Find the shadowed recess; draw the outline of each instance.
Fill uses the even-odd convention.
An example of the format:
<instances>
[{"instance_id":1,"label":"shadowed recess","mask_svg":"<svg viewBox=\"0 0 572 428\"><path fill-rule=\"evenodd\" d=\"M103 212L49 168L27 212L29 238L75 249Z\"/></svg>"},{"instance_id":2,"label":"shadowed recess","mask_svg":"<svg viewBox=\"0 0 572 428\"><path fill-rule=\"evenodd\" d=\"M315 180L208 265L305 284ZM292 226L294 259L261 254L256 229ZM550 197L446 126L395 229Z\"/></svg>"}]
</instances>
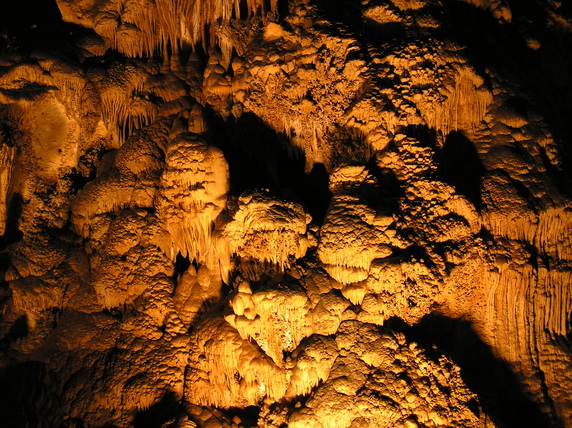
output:
<instances>
[{"instance_id":1,"label":"shadowed recess","mask_svg":"<svg viewBox=\"0 0 572 428\"><path fill-rule=\"evenodd\" d=\"M49 30L56 24L61 23L62 16L56 3L55 0L24 0L20 1L8 1L2 2L2 13L0 13L0 30L6 30L12 33L22 34L32 30Z\"/></svg>"},{"instance_id":2,"label":"shadowed recess","mask_svg":"<svg viewBox=\"0 0 572 428\"><path fill-rule=\"evenodd\" d=\"M138 412L133 421L133 428L140 428L174 427L177 426L175 420L185 413L181 407L180 401L172 391L167 391L158 402L152 405L149 409Z\"/></svg>"},{"instance_id":3,"label":"shadowed recess","mask_svg":"<svg viewBox=\"0 0 572 428\"><path fill-rule=\"evenodd\" d=\"M494 355L492 350L479 336L473 328L472 323L464 320L451 318L438 314L430 314L423 317L420 322L413 326L408 325L398 318L392 318L385 323L387 327L404 333L409 340L417 342L424 347L429 354L436 355L433 346L450 358L461 368L461 376L469 388L476 393L483 408L498 425L510 428L540 428L553 426L541 412L538 404L532 401L526 396L520 383L508 364Z\"/></svg>"},{"instance_id":4,"label":"shadowed recess","mask_svg":"<svg viewBox=\"0 0 572 428\"><path fill-rule=\"evenodd\" d=\"M299 149L292 147L285 136L277 133L252 113L245 113L238 120L225 120L215 115L211 116L211 139L223 152L229 165L230 173L231 191L235 194L239 194L245 190L255 188L267 188L283 197L293 196L303 203L315 222L321 223L329 206L330 196L328 188L328 174L323 164L315 164L309 173L305 174L305 156Z\"/></svg>"},{"instance_id":5,"label":"shadowed recess","mask_svg":"<svg viewBox=\"0 0 572 428\"><path fill-rule=\"evenodd\" d=\"M57 385L56 377L44 363L33 361L24 363L12 365L8 370L4 369L0 374L0 411L2 427L9 428L36 427L57 427L61 421L58 394L53 388Z\"/></svg>"},{"instance_id":6,"label":"shadowed recess","mask_svg":"<svg viewBox=\"0 0 572 428\"><path fill-rule=\"evenodd\" d=\"M466 54L475 68L479 70L482 77L486 76L485 67L511 76L511 81L525 87L537 107L550 125L556 142L561 150L563 166L562 171L570 178L572 158L572 146L569 142L572 135L572 121L568 120L572 113L572 97L570 93L572 86L572 56L564 54L572 49L572 33L552 24L546 32L545 23L551 21L549 9L532 0L508 0L512 14L511 22L501 22L495 19L489 11L461 1L446 1L447 12L451 17L446 20L447 32L466 47ZM561 2L560 11L566 19L570 19L570 2ZM531 40L540 42L538 49L531 48L527 42Z\"/></svg>"},{"instance_id":7,"label":"shadowed recess","mask_svg":"<svg viewBox=\"0 0 572 428\"><path fill-rule=\"evenodd\" d=\"M474 144L460 132L455 131L450 133L447 137L441 152L440 174L442 179L455 187L457 191L469 199L477 208L481 208L480 182L485 170L481 162Z\"/></svg>"}]
</instances>

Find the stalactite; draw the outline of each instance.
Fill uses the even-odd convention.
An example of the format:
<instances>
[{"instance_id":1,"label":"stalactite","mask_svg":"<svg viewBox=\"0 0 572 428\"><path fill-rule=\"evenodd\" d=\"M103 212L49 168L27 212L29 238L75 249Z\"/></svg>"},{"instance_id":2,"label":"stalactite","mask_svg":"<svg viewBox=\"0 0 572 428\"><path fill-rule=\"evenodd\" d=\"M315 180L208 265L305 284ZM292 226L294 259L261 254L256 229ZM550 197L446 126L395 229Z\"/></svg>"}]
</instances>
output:
<instances>
[{"instance_id":1,"label":"stalactite","mask_svg":"<svg viewBox=\"0 0 572 428\"><path fill-rule=\"evenodd\" d=\"M223 320L212 319L200 326L196 336L198 356L202 355L204 359L197 366L199 370L195 369L189 373L190 381L187 394L193 397L193 401L205 405L213 405L225 408L241 405L255 405L258 401L266 396L276 399L283 397L286 389L286 380L285 373L248 341L241 338L236 330Z\"/></svg>"},{"instance_id":2,"label":"stalactite","mask_svg":"<svg viewBox=\"0 0 572 428\"><path fill-rule=\"evenodd\" d=\"M261 291L251 294L248 299L239 298L233 301L233 309L238 316L247 315L248 320L234 316L229 319L244 339L253 339L260 347L277 365L281 366L283 352L292 352L305 337L309 336L311 331L310 316L310 308L307 296L302 292L284 287L278 290ZM270 331L265 327L270 324L277 326L275 331Z\"/></svg>"},{"instance_id":3,"label":"stalactite","mask_svg":"<svg viewBox=\"0 0 572 428\"><path fill-rule=\"evenodd\" d=\"M175 0L137 1L121 0L104 4L93 11L95 18L90 24L107 42L124 54L131 57L152 56L157 50L166 56L169 48L175 51L182 46L195 46L209 41L211 46L215 39L217 26L226 24L234 17L244 19L252 15L266 12L266 3L262 0L247 0L246 5L247 16L241 16L240 0L227 1L223 0ZM64 19L74 22L79 20L83 24L89 23L80 19L73 5L69 5L63 0L58 0ZM270 11L277 11L277 1L270 1Z\"/></svg>"},{"instance_id":4,"label":"stalactite","mask_svg":"<svg viewBox=\"0 0 572 428\"><path fill-rule=\"evenodd\" d=\"M541 118L546 94L521 86L531 74L516 75L498 59L528 24L526 6L516 25L504 25L510 18L505 0L464 0L485 10L423 0L357 1L340 14L321 1L284 0L277 17L279 0L58 0L63 18L84 28L56 24L52 35L44 22L0 35L0 114L8 137L0 142L0 227L3 232L0 274L8 264L0 294L0 378L8 380L20 362L40 360L58 373L52 383L60 388L53 426L259 426L324 427L393 426L398 427L520 425L510 418L538 403L554 425L572 420L570 397L572 206L557 180L566 175L548 121ZM450 350L471 380L482 381L470 363L490 356L493 396L500 384L519 393L516 412L491 398L484 378L485 411L463 382L459 367L436 346ZM510 36L499 45L487 36L476 41L456 39L482 24L493 25L491 34ZM51 400L42 392L37 396L20 386L18 400L31 402L30 419ZM541 77L548 70L566 71L566 63L553 68L550 49L539 51L546 62L532 73ZM570 25L553 14L561 6L545 1L547 19L560 31ZM285 146L255 154L251 149L275 142L285 135ZM265 171L250 171L231 187L230 179L252 163ZM423 348L388 327L401 329L423 340ZM255 145L241 134L244 123L254 126ZM278 193L247 187L271 180ZM553 109L550 124L562 123L562 109ZM264 163L269 152L291 156ZM454 135L466 135L471 156ZM37 34L47 35L45 43L30 43ZM239 419L250 413L258 415L258 422ZM313 224L304 205L318 216ZM518 48L506 60L519 60ZM463 21L468 10L476 22Z\"/></svg>"},{"instance_id":5,"label":"stalactite","mask_svg":"<svg viewBox=\"0 0 572 428\"><path fill-rule=\"evenodd\" d=\"M441 131L442 135L448 135L451 131L466 130L473 134L485 116L493 99L491 92L486 88L483 79L472 69L464 65L454 67L454 83L450 86L443 88L445 100L440 103L429 103L425 104L422 100L416 104L430 127Z\"/></svg>"},{"instance_id":6,"label":"stalactite","mask_svg":"<svg viewBox=\"0 0 572 428\"><path fill-rule=\"evenodd\" d=\"M12 176L13 165L16 152L16 148L9 145L3 139L0 133L0 236L5 235L8 218L8 214L10 194L10 187Z\"/></svg>"}]
</instances>

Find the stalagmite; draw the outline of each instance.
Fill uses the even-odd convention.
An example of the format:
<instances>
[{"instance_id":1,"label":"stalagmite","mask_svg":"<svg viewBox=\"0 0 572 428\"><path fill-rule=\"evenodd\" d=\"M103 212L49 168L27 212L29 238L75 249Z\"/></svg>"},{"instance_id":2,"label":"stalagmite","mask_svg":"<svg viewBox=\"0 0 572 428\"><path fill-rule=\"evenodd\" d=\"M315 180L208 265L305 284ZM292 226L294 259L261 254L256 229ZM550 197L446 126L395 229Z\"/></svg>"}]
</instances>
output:
<instances>
[{"instance_id":1,"label":"stalagmite","mask_svg":"<svg viewBox=\"0 0 572 428\"><path fill-rule=\"evenodd\" d=\"M393 220L390 215L385 221L376 222L377 212L353 194L368 196L367 192L375 194L377 185L374 177L363 167L345 167L334 171L330 178L330 188L334 195L331 205L320 233L320 242L318 248L318 255L332 277L343 283L349 283L358 282L366 278L372 261L377 258L383 258L391 255L390 240L384 233ZM347 236L353 237L348 242Z\"/></svg>"},{"instance_id":2,"label":"stalagmite","mask_svg":"<svg viewBox=\"0 0 572 428\"><path fill-rule=\"evenodd\" d=\"M291 262L304 256L308 247L308 241L306 236L307 226L311 218L299 204L282 200L265 191L258 191L252 193L248 192L240 196L238 200L238 209L234 215L232 221L225 225L223 233L230 246L232 252L246 260L251 260L263 263L267 262L276 265L282 269L289 266Z\"/></svg>"},{"instance_id":3,"label":"stalagmite","mask_svg":"<svg viewBox=\"0 0 572 428\"><path fill-rule=\"evenodd\" d=\"M212 246L212 233L216 219L225 207L228 188L228 167L223 155L219 150L206 144L203 140L195 135L185 133L176 137L168 146L166 152L166 167L162 173L159 192L156 202L158 213L163 222L163 227L167 234L162 245L165 252L173 258L180 252L183 256L201 263L206 262L215 250Z\"/></svg>"}]
</instances>

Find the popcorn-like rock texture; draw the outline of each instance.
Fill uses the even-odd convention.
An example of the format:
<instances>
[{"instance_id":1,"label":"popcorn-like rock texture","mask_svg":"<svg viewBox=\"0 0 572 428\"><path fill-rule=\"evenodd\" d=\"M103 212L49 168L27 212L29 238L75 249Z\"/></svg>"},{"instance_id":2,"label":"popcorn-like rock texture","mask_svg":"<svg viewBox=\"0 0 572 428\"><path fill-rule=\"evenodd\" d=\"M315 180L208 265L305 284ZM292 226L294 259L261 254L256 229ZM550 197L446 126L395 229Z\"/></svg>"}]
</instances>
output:
<instances>
[{"instance_id":1,"label":"popcorn-like rock texture","mask_svg":"<svg viewBox=\"0 0 572 428\"><path fill-rule=\"evenodd\" d=\"M565 53L572 49L572 10L564 1L546 0L330 0L48 0L41 2L9 2L0 17L0 427L327 428L394 427L572 427L572 196L570 191L572 155L572 65Z\"/></svg>"}]
</instances>

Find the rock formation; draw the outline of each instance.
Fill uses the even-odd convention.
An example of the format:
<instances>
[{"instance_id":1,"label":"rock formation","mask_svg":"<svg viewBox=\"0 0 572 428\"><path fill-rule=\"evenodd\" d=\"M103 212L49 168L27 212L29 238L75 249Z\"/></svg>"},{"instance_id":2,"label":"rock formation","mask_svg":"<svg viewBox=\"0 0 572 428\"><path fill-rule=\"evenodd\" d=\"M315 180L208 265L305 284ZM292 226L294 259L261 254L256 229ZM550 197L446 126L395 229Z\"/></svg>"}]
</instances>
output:
<instances>
[{"instance_id":1,"label":"rock formation","mask_svg":"<svg viewBox=\"0 0 572 428\"><path fill-rule=\"evenodd\" d=\"M39 0L7 7L0 20L0 404L1 427L286 427L347 428L370 427L572 427L572 174L572 63L566 54L572 47L572 8L559 0L383 0L341 1L309 0Z\"/></svg>"}]
</instances>

